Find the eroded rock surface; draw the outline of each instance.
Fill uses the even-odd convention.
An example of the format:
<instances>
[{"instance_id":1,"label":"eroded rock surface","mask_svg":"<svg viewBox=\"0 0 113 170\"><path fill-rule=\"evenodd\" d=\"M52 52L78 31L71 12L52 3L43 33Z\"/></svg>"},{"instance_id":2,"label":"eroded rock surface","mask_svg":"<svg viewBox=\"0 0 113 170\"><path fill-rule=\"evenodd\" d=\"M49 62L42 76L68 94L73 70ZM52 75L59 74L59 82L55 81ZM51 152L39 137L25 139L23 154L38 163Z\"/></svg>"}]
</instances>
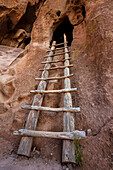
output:
<instances>
[{"instance_id":1,"label":"eroded rock surface","mask_svg":"<svg viewBox=\"0 0 113 170\"><path fill-rule=\"evenodd\" d=\"M14 93L15 89L14 84L14 77L12 76L7 75L3 75L1 76L0 77L0 102L4 102L10 98L11 98L11 97Z\"/></svg>"},{"instance_id":2,"label":"eroded rock surface","mask_svg":"<svg viewBox=\"0 0 113 170\"><path fill-rule=\"evenodd\" d=\"M113 152L112 148L113 138L113 100L112 102L113 96L112 82L113 74L112 66L113 64L112 60L113 46L113 32L112 28L113 22L113 4L112 0L94 1L82 1L74 0L62 1L56 0L55 2L48 0L38 6L38 1L29 1L33 7L37 3L36 17L31 30L31 43L25 48L26 52L24 55L7 67L7 70L0 75L0 124L1 148L5 141L8 152L3 148L1 156L0 168L8 169L17 167L17 169L21 168L28 169L32 167L42 169L62 169L61 162L61 148L62 144L61 140L51 139L34 138L33 149L30 160L23 158L15 158L20 139L19 137L15 137L12 135L13 131L24 128L26 119L28 115L28 111L20 109L22 104L32 104L33 96L30 92L31 89L36 89L39 82L35 81L35 77L40 77L42 73L38 71L42 67L41 63L44 59L43 55L47 55L46 51L54 37L53 38L53 33L58 29L60 24L64 21L63 16L67 16L70 22L73 26L71 48L70 46L72 60L71 61L74 65L70 72L75 74L71 79L72 87L77 87L77 93L72 93L73 102L73 106L80 106L81 112L75 115L75 126L77 130L85 130L90 129L90 133L85 141L81 141L81 146L84 163L82 167L68 168L71 169L75 169L93 170L97 169L101 170L112 169L113 159ZM63 127L63 113L57 113L41 112L37 128L38 130L53 131L62 131ZM4 0L4 8L2 3L2 9L1 18L5 21L6 14L8 14L13 24L11 28L16 26L22 17L26 12L28 1L24 0L25 1L14 1L9 7ZM54 107L63 107L63 95L57 95L46 95L43 106ZM55 89L64 88L63 80L56 82L51 82L47 88L48 89ZM51 71L49 76L63 76L63 70L56 73L56 71ZM21 27L18 29L24 29L29 34L28 24L25 29ZM10 157L7 153L13 153ZM14 8L13 13L10 10ZM12 79L8 80L7 76ZM64 166L65 170L68 166ZM58 64L63 65L63 62ZM10 144L11 141L13 145ZM8 158L6 162L6 157Z\"/></svg>"},{"instance_id":3,"label":"eroded rock surface","mask_svg":"<svg viewBox=\"0 0 113 170\"><path fill-rule=\"evenodd\" d=\"M14 0L13 2L10 0L1 0L0 3L0 11L1 9L0 16L0 44L5 45L7 45L13 47L18 47L25 48L26 45L28 45L31 39L30 36L30 34L32 30L33 24L36 18L36 13L39 11L40 7L44 2L45 1L34 0L36 1L28 0L24 0L18 1L20 0ZM22 32L21 39L21 45L20 42L20 37L14 38L16 33L17 36L17 31L18 33L20 29L23 29L26 34L23 34Z\"/></svg>"},{"instance_id":4,"label":"eroded rock surface","mask_svg":"<svg viewBox=\"0 0 113 170\"><path fill-rule=\"evenodd\" d=\"M23 49L19 48L12 48L8 46L6 46L0 45L0 70L1 74L2 72L7 70L8 66L9 66L18 58L21 53L22 55Z\"/></svg>"}]
</instances>

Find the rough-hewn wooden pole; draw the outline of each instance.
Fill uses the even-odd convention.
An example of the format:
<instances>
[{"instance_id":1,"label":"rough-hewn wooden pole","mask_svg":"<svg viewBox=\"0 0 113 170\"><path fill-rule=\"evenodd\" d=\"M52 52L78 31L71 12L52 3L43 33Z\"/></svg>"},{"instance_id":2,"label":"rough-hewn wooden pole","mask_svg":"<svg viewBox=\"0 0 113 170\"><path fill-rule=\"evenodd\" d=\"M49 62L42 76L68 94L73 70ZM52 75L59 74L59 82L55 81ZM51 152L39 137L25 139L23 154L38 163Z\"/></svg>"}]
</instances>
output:
<instances>
[{"instance_id":1,"label":"rough-hewn wooden pole","mask_svg":"<svg viewBox=\"0 0 113 170\"><path fill-rule=\"evenodd\" d=\"M74 76L72 75L74 74L71 74L67 76L55 77L42 78L35 78L35 79L40 81L41 80L45 81L48 80L55 80L64 79L70 77Z\"/></svg>"},{"instance_id":2,"label":"rough-hewn wooden pole","mask_svg":"<svg viewBox=\"0 0 113 170\"><path fill-rule=\"evenodd\" d=\"M57 53L52 55L52 56L56 56L66 54L64 53L66 52L61 52L63 53ZM47 56L49 55L45 56L43 57L45 58L49 57ZM70 52L69 50L68 52L65 53L71 53Z\"/></svg>"},{"instance_id":3,"label":"rough-hewn wooden pole","mask_svg":"<svg viewBox=\"0 0 113 170\"><path fill-rule=\"evenodd\" d=\"M32 90L29 92L34 93L46 93L44 94L53 93L62 93L69 92L73 92L77 91L77 88L70 88L72 89L67 89L53 90Z\"/></svg>"},{"instance_id":4,"label":"rough-hewn wooden pole","mask_svg":"<svg viewBox=\"0 0 113 170\"><path fill-rule=\"evenodd\" d=\"M63 59L61 60L54 60L51 62L41 62L41 64L44 64L53 63L63 62L68 59ZM68 58L69 61L71 58Z\"/></svg>"},{"instance_id":5,"label":"rough-hewn wooden pole","mask_svg":"<svg viewBox=\"0 0 113 170\"><path fill-rule=\"evenodd\" d=\"M57 112L79 112L80 110L79 106L78 108L71 108L73 107L69 108L65 107L67 108L54 108L46 107L36 106L26 105L22 105L22 108L30 110L37 110L44 111Z\"/></svg>"},{"instance_id":6,"label":"rough-hewn wooden pole","mask_svg":"<svg viewBox=\"0 0 113 170\"><path fill-rule=\"evenodd\" d=\"M46 70L52 70L59 69L63 69L67 66L55 66L57 67L48 68L50 69L47 68ZM73 64L72 64L67 67L73 67ZM40 69L38 70L43 71L45 69Z\"/></svg>"},{"instance_id":7,"label":"rough-hewn wooden pole","mask_svg":"<svg viewBox=\"0 0 113 170\"><path fill-rule=\"evenodd\" d=\"M52 132L42 131L38 131L23 129L19 129L21 130L16 131L13 133L14 135L29 136L39 137L50 138L63 139L70 140L74 140L74 136L76 136L76 139L82 139L86 138L85 132L83 131L76 131L78 130L71 132Z\"/></svg>"},{"instance_id":8,"label":"rough-hewn wooden pole","mask_svg":"<svg viewBox=\"0 0 113 170\"><path fill-rule=\"evenodd\" d=\"M62 157L62 163L73 163L77 162L75 160L75 150L74 143L73 141L63 140L63 144ZM64 113L63 124L64 125L63 130L65 132L70 132L74 131L75 127L74 129L74 114L69 112L66 112ZM70 93L68 91L66 94L65 92L64 101L64 107L68 107L68 108L72 107L72 98ZM71 64L69 64L69 60L66 60L64 64L66 66L67 66L64 70L64 76L68 76L70 74L69 67L67 67ZM65 89L70 89L71 87L71 83L69 78L65 78L64 83ZM69 52L68 51L66 40L66 36L64 33L64 40L65 52ZM70 57L68 53L65 53L65 59Z\"/></svg>"},{"instance_id":9,"label":"rough-hewn wooden pole","mask_svg":"<svg viewBox=\"0 0 113 170\"><path fill-rule=\"evenodd\" d=\"M33 137L22 137L18 150L17 154L22 155L28 156L29 158L30 154L30 153L33 141ZM37 124L39 116L40 111L31 110L29 114L26 122L25 129L34 130L36 129ZM43 101L44 95L45 94L36 94L34 97L33 103L32 106L41 106ZM51 62L53 57L50 57L54 54L55 44L57 42L53 42L53 46L51 48L51 53L50 51L49 55L47 59L47 62ZM38 86L37 90L45 90L47 85L47 81L41 81ZM41 79L42 78L47 78L49 74L50 73L46 70L45 69L42 73ZM51 65L52 64L46 64L44 68L47 69L49 69Z\"/></svg>"}]
</instances>

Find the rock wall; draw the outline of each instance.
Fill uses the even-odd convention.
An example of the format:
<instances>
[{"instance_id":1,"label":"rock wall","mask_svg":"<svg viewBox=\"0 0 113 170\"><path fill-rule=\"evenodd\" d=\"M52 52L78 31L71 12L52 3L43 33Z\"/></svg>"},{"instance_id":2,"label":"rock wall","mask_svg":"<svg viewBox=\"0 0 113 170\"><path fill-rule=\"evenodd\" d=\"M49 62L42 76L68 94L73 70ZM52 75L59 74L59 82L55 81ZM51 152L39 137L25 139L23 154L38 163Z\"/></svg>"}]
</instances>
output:
<instances>
[{"instance_id":1,"label":"rock wall","mask_svg":"<svg viewBox=\"0 0 113 170\"><path fill-rule=\"evenodd\" d=\"M31 41L30 34L32 30L33 24L36 18L36 13L37 13L44 2L44 0L37 0L33 1L27 0L20 0L22 1L14 0L13 2L10 0L1 0L0 3L0 11L1 9L0 18L0 44L5 45L7 45L13 47L18 47L25 48L25 47L28 43L29 45L30 39Z\"/></svg>"},{"instance_id":2,"label":"rock wall","mask_svg":"<svg viewBox=\"0 0 113 170\"><path fill-rule=\"evenodd\" d=\"M0 103L0 139L2 148L0 166L8 168L3 163L3 156L5 152L4 160L9 153L15 156L21 138L12 136L13 131L24 128L26 118L27 120L28 111L22 110L21 107L22 104L32 104L33 96L29 91L37 88L38 84L33 78L42 76L38 69L41 68L41 63L44 59L43 56L46 55L46 51L53 37L53 32L58 28L59 23L63 21L63 16L67 16L70 22L73 26L73 40L70 48L72 60L71 61L74 65L70 72L75 74L71 79L72 83L72 87L77 87L77 93L72 93L73 101L73 106L80 106L82 112L75 114L75 127L79 130L86 130L88 135L87 139L81 142L81 147L84 163L82 167L76 166L76 169L93 170L97 169L101 170L112 169L113 153L112 147L113 137L113 114L112 89L113 85L112 80L113 75L112 64L112 49L113 35L112 24L113 4L112 0L94 1L67 0L61 1L57 0L54 2L48 0L43 3L40 0L40 6L38 1L29 1L33 7L36 2L37 7L36 12L36 17L31 32L31 42L25 49L25 55L18 59L10 66L8 66L6 72L1 73L0 77L9 75L16 78L15 79L12 84L8 100L4 99L4 103ZM57 140L49 139L35 138L34 140L32 153L29 161L22 157L23 161L18 158L14 158L17 166L22 166L27 169L30 166L25 164L34 161L33 167L37 168L38 164L46 169L46 165L39 163L43 160L47 161L48 169L56 169L62 169L61 163L61 150L62 142ZM12 23L11 29L13 30L26 11L28 2L27 0L19 1L15 1L8 5L5 0L0 3L2 11L0 19L6 21L5 17L8 15ZM41 112L37 129L39 130L56 131L62 131L63 113L57 113ZM46 95L43 105L53 107L59 107L63 106L63 95L59 97L59 95ZM57 82L51 82L47 89L56 89L63 88L63 84L62 80ZM51 71L49 76L62 76L64 71L59 71L57 72ZM7 160L14 168L14 162L9 159ZM39 162L35 162L35 158L41 161ZM4 88L0 85L0 90ZM5 141L6 145L4 148L4 142ZM7 30L3 35L3 37L7 32ZM66 165L62 168L66 169ZM71 167L70 169L75 169ZM1 24L0 27L2 29Z\"/></svg>"}]
</instances>

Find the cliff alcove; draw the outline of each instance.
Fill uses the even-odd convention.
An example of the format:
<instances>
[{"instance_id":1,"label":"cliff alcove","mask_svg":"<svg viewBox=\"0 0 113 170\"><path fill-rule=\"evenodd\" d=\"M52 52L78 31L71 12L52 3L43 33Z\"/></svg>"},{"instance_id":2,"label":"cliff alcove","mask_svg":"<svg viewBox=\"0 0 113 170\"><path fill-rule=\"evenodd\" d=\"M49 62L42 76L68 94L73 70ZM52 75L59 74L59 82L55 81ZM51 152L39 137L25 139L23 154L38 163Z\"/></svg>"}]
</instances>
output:
<instances>
[{"instance_id":1,"label":"cliff alcove","mask_svg":"<svg viewBox=\"0 0 113 170\"><path fill-rule=\"evenodd\" d=\"M56 41L57 44L64 42L64 33L65 33L67 38L68 44L68 46L72 46L71 45L73 38L73 31L74 27L69 20L68 16L66 15L64 15L62 16L54 22L51 29L52 39L50 42L50 46L51 46L53 41Z\"/></svg>"},{"instance_id":2,"label":"cliff alcove","mask_svg":"<svg viewBox=\"0 0 113 170\"><path fill-rule=\"evenodd\" d=\"M113 0L104 0L100 1L96 0L54 0L48 0L42 5L42 1L36 0L4 0L0 1L1 10L0 15L0 37L1 43L19 48L12 49L0 46L0 55L2 55L0 62L3 72L0 70L0 156L0 169L11 170L15 169L54 170L75 170L73 169L82 170L111 170L113 163L113 78L113 27ZM65 32L68 38L70 54L71 59L69 64L74 64L69 73L74 75L71 78L71 88L77 88L77 92L72 92L73 107L80 107L81 111L82 112L74 114L75 120L75 130L82 130L87 132L87 138L80 141L80 149L82 150L83 166L79 167L76 165L73 167L61 164L62 146L62 140L42 138L37 137L33 139L33 145L29 159L22 156L17 156L18 147L21 139L18 136L14 137L12 133L16 130L25 128L25 122L27 119L29 111L22 109L20 105L31 105L33 100L34 95L29 92L36 89L39 83L34 79L42 76L39 70L44 66L40 63L45 61L44 56L48 55L49 46L54 39L59 43L63 42L63 33ZM52 113L43 111L40 115L37 130L43 131L63 132L63 113ZM63 107L63 101L64 94L62 95L53 96L53 94L46 94L43 105L45 107L51 107L55 108L59 107ZM64 85L62 80L57 81L51 81L47 89L48 90L64 89ZM59 69L59 71L51 70L49 76L52 77L57 77L64 76L64 70ZM26 48L24 44L22 48L21 39L24 34L32 38L27 40L29 44ZM27 52L16 60L15 56L20 49L23 48ZM60 66L65 63L53 63L52 67ZM11 58L14 58L14 63L8 64ZM36 15L35 14L35 3L37 4ZM55 60L59 60L59 57L55 56ZM14 36L12 30L16 30ZM14 43L14 39L19 42ZM37 6L41 7L39 11ZM7 30L7 24L9 27Z\"/></svg>"},{"instance_id":3,"label":"cliff alcove","mask_svg":"<svg viewBox=\"0 0 113 170\"><path fill-rule=\"evenodd\" d=\"M24 48L30 43L31 39L31 33L33 25L34 21L35 23L36 18L36 14L37 6L39 5L31 5L31 4L29 1L26 9L26 11L20 19L14 28L15 29L12 29L11 24L12 23L10 18L11 17L7 15L7 21L4 21L5 25L3 23L3 26L2 24L1 30L1 34L5 33L5 34L0 42L1 45L5 45L13 47L22 48ZM5 30L4 31L4 26L5 26Z\"/></svg>"}]
</instances>

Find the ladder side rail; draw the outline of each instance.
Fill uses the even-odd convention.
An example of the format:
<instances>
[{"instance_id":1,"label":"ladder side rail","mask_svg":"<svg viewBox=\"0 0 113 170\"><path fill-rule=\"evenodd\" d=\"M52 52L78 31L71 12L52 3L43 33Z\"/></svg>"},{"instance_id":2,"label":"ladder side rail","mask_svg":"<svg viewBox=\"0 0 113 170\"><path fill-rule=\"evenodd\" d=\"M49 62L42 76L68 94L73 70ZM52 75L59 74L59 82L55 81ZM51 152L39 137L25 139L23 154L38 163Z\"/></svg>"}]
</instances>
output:
<instances>
[{"instance_id":1,"label":"ladder side rail","mask_svg":"<svg viewBox=\"0 0 113 170\"><path fill-rule=\"evenodd\" d=\"M33 137L22 137L20 143L17 153L17 154L27 156L29 157L30 155L30 153L33 141ZM39 116L40 111L36 111L32 110L33 111L30 111L26 122L25 129L34 130L36 129L37 124ZM36 94L34 97L34 99L32 105L33 106L38 105L36 106L41 106L43 101L44 95L40 94ZM47 62L52 61L53 57L50 57L54 54L55 44L57 42L53 42L53 44L51 48L51 52L49 53L49 57L47 58ZM45 81L41 81L38 86L37 90L45 90L47 85L47 82ZM47 78L49 76L49 72L46 70L44 70L42 73L41 79L42 78ZM51 64L45 64L45 69L48 69L51 67Z\"/></svg>"},{"instance_id":2,"label":"ladder side rail","mask_svg":"<svg viewBox=\"0 0 113 170\"><path fill-rule=\"evenodd\" d=\"M74 143L73 141L63 140L63 144L62 157L62 163L75 163L75 150ZM70 112L66 112L64 113L63 122L63 131L66 132L70 132L74 131L74 114ZM67 92L66 94L65 92L64 101L64 107L68 107L68 108L72 107L72 100L71 93ZM65 78L64 83L65 89L70 89L71 87L71 83L69 78ZM64 38L65 54L65 59L70 57L69 56L67 45L65 42L66 42L66 36L64 33ZM70 73L69 67L68 67L64 69L64 76L68 76ZM69 60L66 60L64 64L66 66L70 65Z\"/></svg>"}]
</instances>

